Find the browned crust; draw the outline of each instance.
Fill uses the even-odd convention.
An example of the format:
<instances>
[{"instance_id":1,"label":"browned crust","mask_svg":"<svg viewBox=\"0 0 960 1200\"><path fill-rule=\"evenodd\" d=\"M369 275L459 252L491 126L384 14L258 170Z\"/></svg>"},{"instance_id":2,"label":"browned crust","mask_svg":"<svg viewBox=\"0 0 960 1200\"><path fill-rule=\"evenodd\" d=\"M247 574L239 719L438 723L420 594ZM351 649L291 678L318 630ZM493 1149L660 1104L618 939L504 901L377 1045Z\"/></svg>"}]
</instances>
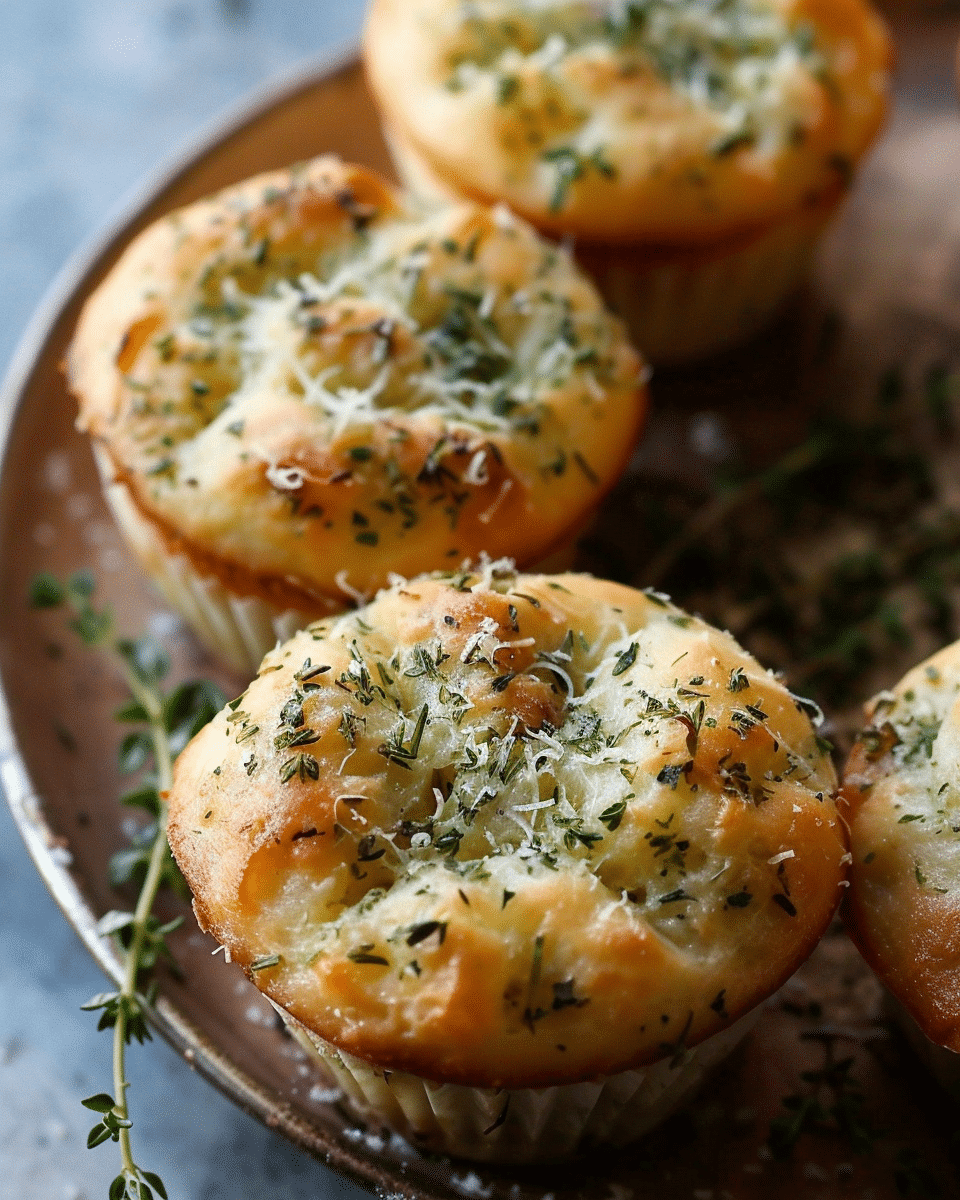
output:
<instances>
[{"instance_id":1,"label":"browned crust","mask_svg":"<svg viewBox=\"0 0 960 1200\"><path fill-rule=\"evenodd\" d=\"M591 508L575 512L567 526L552 532L528 489L511 471L494 442L485 443L495 454L488 484L473 489L469 502L461 509L455 533L443 557L451 563L476 559L482 553L509 553L520 568L529 568L562 546L602 502L629 463L646 418L647 405L645 388L631 407L633 423L624 425L619 455L605 463L603 480L597 483ZM186 536L144 498L138 477L114 462L111 481L123 487L141 517L148 522L171 556L184 555L200 577L214 577L236 597L258 597L282 609L288 608L318 617L354 601L356 591L325 590L309 579L252 571L245 563L212 553ZM323 452L309 445L282 464L306 469L308 481L301 492L303 507L315 505L330 513L351 508L352 495L342 485L352 465L344 455L338 463L320 462ZM382 568L376 563L367 576L352 571L349 582L358 591L372 593L385 577ZM453 458L475 453L482 444L468 436L450 450ZM433 446L433 438L421 440L419 462L413 463L412 474L420 474ZM425 557L413 546L412 559L395 565L411 573L428 564L420 560ZM338 547L326 538L316 546L318 561L326 563ZM483 519L493 506L497 506L493 521ZM110 443L101 443L107 456L111 455ZM409 440L405 445L408 456L414 444ZM505 483L510 489L500 498Z\"/></svg>"},{"instance_id":2,"label":"browned crust","mask_svg":"<svg viewBox=\"0 0 960 1200\"><path fill-rule=\"evenodd\" d=\"M187 538L157 512L145 507L135 487L131 472L114 465L112 476L104 482L124 488L126 495L142 519L146 521L171 558L185 557L199 576L218 580L231 594L242 597L257 597L281 609L292 609L316 620L331 611L331 603L340 608L350 598L343 596L325 596L298 581L289 578L255 573L240 563L230 561L208 552ZM109 457L110 447L101 443L104 452Z\"/></svg>"},{"instance_id":3,"label":"browned crust","mask_svg":"<svg viewBox=\"0 0 960 1200\"><path fill-rule=\"evenodd\" d=\"M538 650L559 646L573 620L590 632L621 610L627 622L662 621L664 672L685 646L690 672L703 676L717 715L737 704L727 687L733 664L745 663L767 722L742 733L722 718L702 731L686 775L689 797L653 782L658 771L690 753L691 730L679 720L664 725L659 752L644 768L645 807L628 809L610 850L624 875L604 866L605 884L573 853L557 872L540 872L511 883L509 905L497 880L505 860L490 859L493 883L441 871L429 877L429 898L416 900L396 883L382 856L362 859L362 885L347 871L350 838L334 836L337 827L360 834L389 821L409 775L383 763L381 729L373 724L345 763L338 725L350 695L336 687L342 652L307 632L265 662L264 673L241 701L239 717L224 713L180 757L171 803L170 841L195 894L198 917L269 996L326 1041L377 1066L474 1086L544 1086L610 1074L660 1058L720 1031L778 987L812 950L835 910L844 871L845 839L830 796L788 779L766 782L753 800L723 792L733 762L746 762L758 780L784 740L820 763L819 787L832 789L833 774L813 746L812 730L789 696L721 634L692 627L689 642L667 619L673 613L629 589L580 576L550 578L525 576L507 594L461 591L441 582L416 579L385 594L358 616L383 655L437 638L453 663L485 620L495 622L505 643L471 695L471 721L506 728L512 719L529 728L557 718L558 692L525 671L534 658L526 638L536 636ZM647 851L644 830L669 814L663 803L680 813L677 837L705 838L726 872L719 905L709 910L690 950L676 944L615 900ZM388 888L373 917L354 910L340 942L302 966L251 971L255 960L286 944L282 887L296 873L360 900L366 887ZM278 758L269 746L295 670L304 659L332 664L330 688L303 702L319 773L276 783ZM550 1006L550 980L575 980L590 1004ZM530 948L540 939L544 995L529 999ZM407 951L410 922L444 925L444 938L426 936ZM533 1003L544 1006L546 1033L536 1037L522 1012ZM415 954L420 963L416 982L397 975L396 964ZM416 818L434 807L428 794L405 811ZM487 676L505 670L518 673L494 691ZM250 777L244 765L252 752L262 774ZM240 719L269 732L246 735ZM373 722L375 708L357 708L356 713ZM359 807L348 800L352 791L367 797ZM654 869L649 886L666 888Z\"/></svg>"},{"instance_id":4,"label":"browned crust","mask_svg":"<svg viewBox=\"0 0 960 1200\"><path fill-rule=\"evenodd\" d=\"M562 213L552 212L547 196L516 181L524 176L505 150L490 149L487 139L464 139L459 130L450 130L443 145L435 129L428 137L409 101L415 92L405 75L403 87L393 86L394 45L399 37L413 37L403 23L409 8L400 0L375 0L368 16L364 37L367 78L388 126L445 190L486 203L505 201L540 229L555 235L572 235L581 241L651 248L652 255L672 254L684 247L721 247L729 240L754 240L784 219L847 191L849 167L854 167L876 137L886 115L887 101L875 86L891 69L894 51L888 32L872 6L862 0L798 0L795 16L819 27L843 58L853 50L861 56L836 97L823 92L821 121L807 133L808 146L775 162L771 170L759 171L736 155L692 158L686 149L664 151L665 159L652 161L646 174L628 185L587 172ZM689 211L676 186L663 186L694 170L709 177L711 202L699 212ZM499 163L504 158L496 186L479 182L490 170L489 158ZM472 172L469 157L475 143L483 147L483 158ZM850 160L848 168L837 169L836 156ZM687 214L681 224L676 217L680 210Z\"/></svg>"},{"instance_id":5,"label":"browned crust","mask_svg":"<svg viewBox=\"0 0 960 1200\"><path fill-rule=\"evenodd\" d=\"M589 328L610 339L603 368L610 377L591 391L579 376L549 392L546 423L540 433L495 428L486 433L460 420L387 407L355 446L348 431L331 444L319 437L309 407L292 394L258 394L236 442L220 432L201 466L168 486L162 473L165 387L180 388L172 422L195 422L188 392L211 358L165 357L158 331L175 327L178 340L186 319L177 306L193 299L209 264L238 261L252 271L251 247L267 243L280 262L359 220L367 227L394 220L400 204L384 182L363 169L324 159L251 180L167 218L141 234L85 307L69 357L69 380L80 401L80 420L112 462L112 475L170 552L186 556L200 575L216 578L237 596L255 596L309 613L383 586L390 571L409 575L479 556L508 554L524 565L535 563L580 527L624 469L643 424L647 402L640 361L582 276L559 267L571 305L582 306ZM524 266L548 252L530 231L516 226L508 247L491 213L464 206L449 212L456 229L492 239L499 287L520 288ZM321 322L303 343L307 348L368 357L377 343L378 307L361 296ZM390 353L411 354L412 334L400 323L389 336ZM218 390L237 386L216 374L207 387L215 420ZM301 481L288 493L277 487L270 472L291 472ZM571 464L561 478L548 464L557 453ZM146 402L139 369L160 398ZM224 497L229 497L236 520L223 523ZM400 502L392 470L404 480ZM466 481L476 460L482 470Z\"/></svg>"},{"instance_id":6,"label":"browned crust","mask_svg":"<svg viewBox=\"0 0 960 1200\"><path fill-rule=\"evenodd\" d=\"M898 766L889 752L876 756L858 742L846 765L841 793L841 811L850 828L852 859L850 886L841 909L846 929L865 959L930 1040L953 1051L960 1052L960 898L955 894L942 894L919 885L916 861L906 837L896 837L900 815L876 786L896 777Z\"/></svg>"},{"instance_id":7,"label":"browned crust","mask_svg":"<svg viewBox=\"0 0 960 1200\"><path fill-rule=\"evenodd\" d=\"M694 231L669 237L651 237L635 231L597 231L592 225L574 226L570 218L510 197L511 207L525 220L551 237L576 237L577 257L589 271L592 255L619 251L639 257L645 267L679 264L692 268L748 249L794 214L779 212L763 223L745 221L728 225L718 234L712 230ZM430 156L429 149L418 141L416 131L402 122L402 118L387 99L379 102L399 135L407 142L405 150L419 157L442 189L452 196L491 206L504 201L504 195L476 186L442 161ZM832 212L849 191L849 181L831 172L803 196L796 212L814 217ZM368 83L373 87L368 67Z\"/></svg>"}]
</instances>

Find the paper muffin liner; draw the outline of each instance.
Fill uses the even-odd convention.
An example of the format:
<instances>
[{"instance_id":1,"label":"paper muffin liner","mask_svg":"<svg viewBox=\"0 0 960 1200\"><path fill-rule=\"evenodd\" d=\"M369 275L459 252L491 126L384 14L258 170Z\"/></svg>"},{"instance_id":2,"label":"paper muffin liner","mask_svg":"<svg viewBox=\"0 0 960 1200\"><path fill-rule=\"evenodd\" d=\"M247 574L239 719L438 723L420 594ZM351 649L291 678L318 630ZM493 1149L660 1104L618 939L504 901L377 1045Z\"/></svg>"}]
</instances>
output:
<instances>
[{"instance_id":1,"label":"paper muffin liner","mask_svg":"<svg viewBox=\"0 0 960 1200\"><path fill-rule=\"evenodd\" d=\"M679 364L725 350L746 341L772 321L803 285L819 240L842 204L844 193L839 191L748 236L693 248L644 245L640 243L595 243L578 239L574 251L581 266L591 275L607 303L624 321L637 348L655 365ZM387 127L385 137L400 178L409 189L428 202L462 199L394 128Z\"/></svg>"},{"instance_id":2,"label":"paper muffin liner","mask_svg":"<svg viewBox=\"0 0 960 1200\"><path fill-rule=\"evenodd\" d=\"M576 249L578 260L594 279L609 305L625 322L635 343L655 365L679 364L732 348L750 339L772 321L805 283L819 241L842 203L842 196L836 194L748 238L693 250L653 249L641 246L579 243Z\"/></svg>"},{"instance_id":3,"label":"paper muffin liner","mask_svg":"<svg viewBox=\"0 0 960 1200\"><path fill-rule=\"evenodd\" d=\"M942 1087L956 1100L960 1100L960 1054L938 1044L927 1037L913 1017L901 1003L888 991L886 997L888 1008L917 1056Z\"/></svg>"},{"instance_id":4,"label":"paper muffin liner","mask_svg":"<svg viewBox=\"0 0 960 1200\"><path fill-rule=\"evenodd\" d=\"M709 1074L739 1043L754 1025L760 1009L755 1009L723 1031L697 1045L649 1065L591 1081L540 1088L480 1088L431 1081L408 1072L383 1070L330 1045L275 1005L297 1042L305 1049L328 1082L339 1088L349 1109L365 1124L389 1129L421 1150L481 1161L511 1163L540 1162L569 1158L589 1144L624 1145L642 1136L693 1097Z\"/></svg>"},{"instance_id":5,"label":"paper muffin liner","mask_svg":"<svg viewBox=\"0 0 960 1200\"><path fill-rule=\"evenodd\" d=\"M199 572L187 555L171 553L155 527L136 507L125 484L115 479L112 464L103 450L95 445L94 454L101 477L105 499L120 530L144 570L165 600L183 619L213 656L238 674L248 677L255 675L265 654L320 617L346 608L331 600L328 606L309 613L277 606L260 597L239 595L230 591L218 578ZM530 569L542 572L557 572L571 568L576 558L578 541L591 527L596 515L592 512L560 543Z\"/></svg>"},{"instance_id":6,"label":"paper muffin liner","mask_svg":"<svg viewBox=\"0 0 960 1200\"><path fill-rule=\"evenodd\" d=\"M265 654L275 646L323 615L319 612L308 613L278 606L261 597L236 595L217 578L200 572L186 555L171 552L154 526L136 507L125 484L115 479L112 466L104 451L94 448L102 480L105 499L121 532L149 578L164 598L216 658L238 674L247 677L255 675Z\"/></svg>"}]
</instances>

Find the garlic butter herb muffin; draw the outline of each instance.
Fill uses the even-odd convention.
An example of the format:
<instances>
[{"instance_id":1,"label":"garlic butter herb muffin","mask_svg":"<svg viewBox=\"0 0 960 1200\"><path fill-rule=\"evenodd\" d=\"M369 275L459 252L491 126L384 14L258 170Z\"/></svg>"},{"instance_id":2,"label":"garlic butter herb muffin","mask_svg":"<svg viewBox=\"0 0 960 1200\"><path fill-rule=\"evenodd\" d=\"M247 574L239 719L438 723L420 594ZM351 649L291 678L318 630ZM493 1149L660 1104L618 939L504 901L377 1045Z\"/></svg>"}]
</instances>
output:
<instances>
[{"instance_id":1,"label":"garlic butter herb muffin","mask_svg":"<svg viewBox=\"0 0 960 1200\"><path fill-rule=\"evenodd\" d=\"M926 1037L913 1040L941 1078L956 1083L960 1048L960 730L960 643L954 643L909 672L893 691L879 694L868 707L869 725L860 736L845 771L843 794L850 831L853 860L846 913L849 930L869 963Z\"/></svg>"},{"instance_id":2,"label":"garlic butter herb muffin","mask_svg":"<svg viewBox=\"0 0 960 1200\"><path fill-rule=\"evenodd\" d=\"M371 172L326 158L239 184L156 222L134 241L85 307L69 356L69 380L80 401L80 426L91 433L112 504L146 567L205 640L237 668L251 673L278 636L385 584L391 571L409 573L456 564L484 550L535 563L578 528L619 474L633 450L646 402L641 362L570 257L505 212L465 203L427 212L411 208Z\"/></svg>"},{"instance_id":3,"label":"garlic butter herb muffin","mask_svg":"<svg viewBox=\"0 0 960 1200\"><path fill-rule=\"evenodd\" d=\"M799 279L817 234L847 189L855 166L870 144L885 113L890 46L883 25L865 0L374 0L366 29L364 57L401 169L421 191L505 201L544 230L576 236L582 255L630 321L636 341L656 359L687 357L743 337L765 320Z\"/></svg>"},{"instance_id":4,"label":"garlic butter herb muffin","mask_svg":"<svg viewBox=\"0 0 960 1200\"><path fill-rule=\"evenodd\" d=\"M294 1025L360 1111L426 1147L480 1158L527 1159L569 1155L583 1139L623 1142L642 1133L685 1097L744 1027L742 1019L783 982L811 951L836 909L846 846L834 804L835 775L809 709L729 638L654 595L580 575L520 575L496 562L477 572L397 581L364 609L317 623L268 655L256 680L183 752L170 799L170 843L193 890L198 917Z\"/></svg>"}]
</instances>

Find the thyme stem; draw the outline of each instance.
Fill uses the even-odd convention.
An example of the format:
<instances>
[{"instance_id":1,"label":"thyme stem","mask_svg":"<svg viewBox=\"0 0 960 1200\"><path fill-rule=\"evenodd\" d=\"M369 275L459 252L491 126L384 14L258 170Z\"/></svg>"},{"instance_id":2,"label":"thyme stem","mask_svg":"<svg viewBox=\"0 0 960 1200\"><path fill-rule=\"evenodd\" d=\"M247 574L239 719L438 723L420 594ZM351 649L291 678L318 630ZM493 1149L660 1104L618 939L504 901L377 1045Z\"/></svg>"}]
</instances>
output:
<instances>
[{"instance_id":1,"label":"thyme stem","mask_svg":"<svg viewBox=\"0 0 960 1200\"><path fill-rule=\"evenodd\" d=\"M100 1028L113 1028L113 1096L102 1092L81 1102L101 1117L87 1138L90 1149L110 1139L118 1143L122 1170L110 1186L107 1200L168 1200L161 1178L137 1165L131 1146L125 1048L134 1037L140 1042L151 1037L146 1019L154 994L138 990L162 953L172 958L164 938L180 923L180 918L162 925L152 911L160 888L166 882L176 885L179 877L168 850L166 797L173 781L173 761L180 748L223 706L224 698L213 685L202 681L182 684L168 693L160 688L170 664L164 652L147 639L133 641L117 637L110 610L97 610L91 601L95 583L82 571L63 584L52 575L37 576L31 588L31 603L38 608L57 608L66 605L73 615L68 624L88 647L107 651L118 665L132 702L118 712L117 719L142 726L124 739L119 757L123 770L138 771L151 767L138 790L124 797L124 802L143 808L153 819L128 851L115 855L111 863L111 879L117 887L143 873L133 913L109 912L100 923L101 935L118 934L122 979L119 990L94 997L82 1008L101 1011Z\"/></svg>"},{"instance_id":2,"label":"thyme stem","mask_svg":"<svg viewBox=\"0 0 960 1200\"><path fill-rule=\"evenodd\" d=\"M137 980L148 929L148 923L163 875L163 869L168 847L166 832L166 803L164 797L172 783L172 758L160 700L154 691L144 686L125 658L120 657L123 673L131 693L147 714L154 755L160 803L160 812L147 870L134 913L131 942L125 953L125 971L113 1041L113 1075L117 1111L124 1122L130 1120L126 1093L129 1086L125 1071L125 1051L128 1038L128 1017L131 1005L136 1003ZM128 1125L120 1128L119 1145L123 1168L133 1179L140 1173L133 1158Z\"/></svg>"},{"instance_id":3,"label":"thyme stem","mask_svg":"<svg viewBox=\"0 0 960 1200\"><path fill-rule=\"evenodd\" d=\"M644 574L644 585L656 587L663 581L683 554L713 528L720 526L734 511L761 496L773 481L801 473L816 463L824 451L819 440L810 439L786 455L767 470L714 499L696 512L674 540L665 545L646 567Z\"/></svg>"}]
</instances>

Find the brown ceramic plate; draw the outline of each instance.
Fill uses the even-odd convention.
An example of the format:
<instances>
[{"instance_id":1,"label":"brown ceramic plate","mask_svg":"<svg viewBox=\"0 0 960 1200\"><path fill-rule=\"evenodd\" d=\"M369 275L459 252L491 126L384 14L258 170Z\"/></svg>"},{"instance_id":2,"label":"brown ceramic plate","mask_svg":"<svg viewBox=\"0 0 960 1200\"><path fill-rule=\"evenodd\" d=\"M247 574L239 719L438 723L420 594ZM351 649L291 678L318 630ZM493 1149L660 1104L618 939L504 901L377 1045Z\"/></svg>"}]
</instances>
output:
<instances>
[{"instance_id":1,"label":"brown ceramic plate","mask_svg":"<svg viewBox=\"0 0 960 1200\"><path fill-rule=\"evenodd\" d=\"M943 1106L881 1017L879 989L842 934L835 930L785 993L767 1007L754 1035L693 1109L629 1152L586 1156L565 1168L505 1172L424 1158L401 1144L356 1127L315 1079L256 991L212 950L185 907L169 900L170 911L186 911L188 921L172 939L184 980L163 979L154 1024L203 1074L242 1106L347 1176L385 1196L522 1200L551 1193L558 1200L703 1200L893 1198L931 1174L947 1195L957 1193ZM247 175L330 150L378 168L388 168L377 119L354 60L316 70L246 109L154 184L127 217L71 265L36 318L14 363L0 409L9 414L0 491L0 661L5 702L0 701L0 775L16 820L47 885L105 972L118 979L120 966L110 943L95 933L99 916L128 902L107 884L108 857L125 843L129 818L115 801L122 787L114 764L118 732L112 714L124 696L109 664L77 645L55 614L32 612L25 597L36 572L68 573L88 566L126 632L158 631L172 651L176 676L214 675L229 694L245 682L222 677L153 597L120 544L102 503L88 445L77 434L59 366L81 303L133 232L168 209ZM887 349L946 339L958 351L960 204L957 119L942 101L902 112L860 183L854 204L823 259L820 286L830 309L841 309L855 335L852 370L879 339ZM801 434L803 407L770 406L770 395L796 392L797 363L805 361L804 320L708 370L664 380L642 458L622 487L635 489L681 468L675 453L695 405L721 411L748 441L759 437L776 454ZM932 46L942 46L947 64L958 30L948 17L926 25L911 16L902 27L905 86L929 87L923 70ZM771 1121L798 1111L783 1107L784 1096L813 1094L837 1110L807 1124L789 1159L776 1162L766 1144ZM623 488L600 520L616 521ZM869 1151L856 1120L876 1136Z\"/></svg>"}]
</instances>

